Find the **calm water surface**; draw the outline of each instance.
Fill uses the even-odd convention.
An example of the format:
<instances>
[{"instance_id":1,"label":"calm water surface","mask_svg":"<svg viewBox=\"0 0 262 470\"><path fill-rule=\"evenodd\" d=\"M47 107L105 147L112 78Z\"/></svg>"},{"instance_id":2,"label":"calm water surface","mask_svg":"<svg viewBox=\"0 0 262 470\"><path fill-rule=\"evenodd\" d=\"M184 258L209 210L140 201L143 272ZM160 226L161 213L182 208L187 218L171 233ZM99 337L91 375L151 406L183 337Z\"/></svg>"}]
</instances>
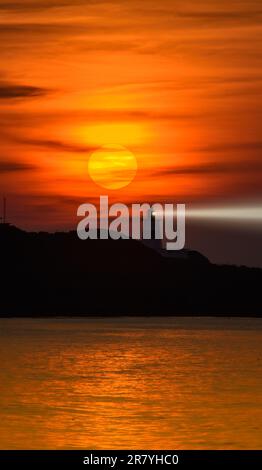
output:
<instances>
[{"instance_id":1,"label":"calm water surface","mask_svg":"<svg viewBox=\"0 0 262 470\"><path fill-rule=\"evenodd\" d=\"M83 449L116 449L120 448L147 449L256 449L262 446L262 319L163 318L151 319L126 318L122 319L0 319L0 448L5 449Z\"/></svg>"}]
</instances>

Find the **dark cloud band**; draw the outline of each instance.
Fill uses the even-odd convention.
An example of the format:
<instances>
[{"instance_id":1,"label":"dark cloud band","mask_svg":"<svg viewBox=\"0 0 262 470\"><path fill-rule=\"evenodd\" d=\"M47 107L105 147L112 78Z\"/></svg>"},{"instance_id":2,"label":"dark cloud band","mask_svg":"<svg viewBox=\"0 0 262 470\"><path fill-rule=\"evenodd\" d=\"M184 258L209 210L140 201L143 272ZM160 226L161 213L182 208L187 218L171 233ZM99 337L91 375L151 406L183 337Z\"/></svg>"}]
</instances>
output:
<instances>
[{"instance_id":1,"label":"dark cloud band","mask_svg":"<svg viewBox=\"0 0 262 470\"><path fill-rule=\"evenodd\" d=\"M45 89L40 87L38 87L27 85L22 85L2 82L2 84L0 81L0 99L7 99L28 98L42 96L47 94L49 92Z\"/></svg>"},{"instance_id":2,"label":"dark cloud band","mask_svg":"<svg viewBox=\"0 0 262 470\"><path fill-rule=\"evenodd\" d=\"M20 162L12 161L0 161L0 174L5 173L21 172L28 171L36 169L37 168L33 165Z\"/></svg>"}]
</instances>

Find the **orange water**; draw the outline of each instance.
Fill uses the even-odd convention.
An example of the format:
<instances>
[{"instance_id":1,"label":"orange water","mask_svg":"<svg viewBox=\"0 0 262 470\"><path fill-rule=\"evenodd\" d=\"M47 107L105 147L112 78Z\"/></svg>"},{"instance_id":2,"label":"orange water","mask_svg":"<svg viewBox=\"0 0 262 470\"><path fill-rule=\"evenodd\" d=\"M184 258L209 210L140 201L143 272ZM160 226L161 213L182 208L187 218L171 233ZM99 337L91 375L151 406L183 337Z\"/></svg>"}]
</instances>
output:
<instances>
[{"instance_id":1,"label":"orange water","mask_svg":"<svg viewBox=\"0 0 262 470\"><path fill-rule=\"evenodd\" d=\"M180 449L259 449L262 444L262 377L261 370L262 320L195 318L169 319L133 319L18 320L0 319L0 448L5 449Z\"/></svg>"}]
</instances>

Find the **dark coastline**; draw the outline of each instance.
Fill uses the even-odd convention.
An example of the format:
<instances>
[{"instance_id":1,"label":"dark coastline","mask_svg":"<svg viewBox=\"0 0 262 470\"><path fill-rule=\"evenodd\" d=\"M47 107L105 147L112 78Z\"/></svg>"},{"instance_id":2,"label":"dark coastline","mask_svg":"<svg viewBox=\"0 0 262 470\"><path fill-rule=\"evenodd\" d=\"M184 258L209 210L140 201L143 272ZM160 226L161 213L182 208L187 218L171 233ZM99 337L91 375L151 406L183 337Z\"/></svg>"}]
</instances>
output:
<instances>
[{"instance_id":1,"label":"dark coastline","mask_svg":"<svg viewBox=\"0 0 262 470\"><path fill-rule=\"evenodd\" d=\"M2 248L0 317L50 318L55 317L101 317L142 316L146 317L163 316L262 317L262 307L261 289L262 283L262 270L257 268L214 265L199 253L187 251L185 257L168 258L134 240L79 240L75 232L49 234L45 233L28 233L11 226L1 226L0 239Z\"/></svg>"}]
</instances>

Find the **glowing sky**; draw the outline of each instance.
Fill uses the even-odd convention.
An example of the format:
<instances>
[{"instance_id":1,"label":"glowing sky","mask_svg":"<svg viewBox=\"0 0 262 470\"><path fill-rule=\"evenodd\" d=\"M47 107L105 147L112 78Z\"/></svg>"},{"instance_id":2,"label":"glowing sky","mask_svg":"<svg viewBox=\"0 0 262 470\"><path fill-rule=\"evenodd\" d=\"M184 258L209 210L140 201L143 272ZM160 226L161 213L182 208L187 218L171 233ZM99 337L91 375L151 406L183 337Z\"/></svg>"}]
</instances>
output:
<instances>
[{"instance_id":1,"label":"glowing sky","mask_svg":"<svg viewBox=\"0 0 262 470\"><path fill-rule=\"evenodd\" d=\"M262 6L260 0L182 0L53 0L0 0L0 43L1 55L0 78L0 192L8 197L9 216L15 224L28 228L54 228L73 227L78 204L94 201L103 192L88 175L88 160L91 153L101 146L114 144L126 147L136 156L138 167L134 181L123 189L106 191L112 202L163 201L215 204L242 202L257 203L262 200L262 142L261 129L262 107Z\"/></svg>"}]
</instances>

